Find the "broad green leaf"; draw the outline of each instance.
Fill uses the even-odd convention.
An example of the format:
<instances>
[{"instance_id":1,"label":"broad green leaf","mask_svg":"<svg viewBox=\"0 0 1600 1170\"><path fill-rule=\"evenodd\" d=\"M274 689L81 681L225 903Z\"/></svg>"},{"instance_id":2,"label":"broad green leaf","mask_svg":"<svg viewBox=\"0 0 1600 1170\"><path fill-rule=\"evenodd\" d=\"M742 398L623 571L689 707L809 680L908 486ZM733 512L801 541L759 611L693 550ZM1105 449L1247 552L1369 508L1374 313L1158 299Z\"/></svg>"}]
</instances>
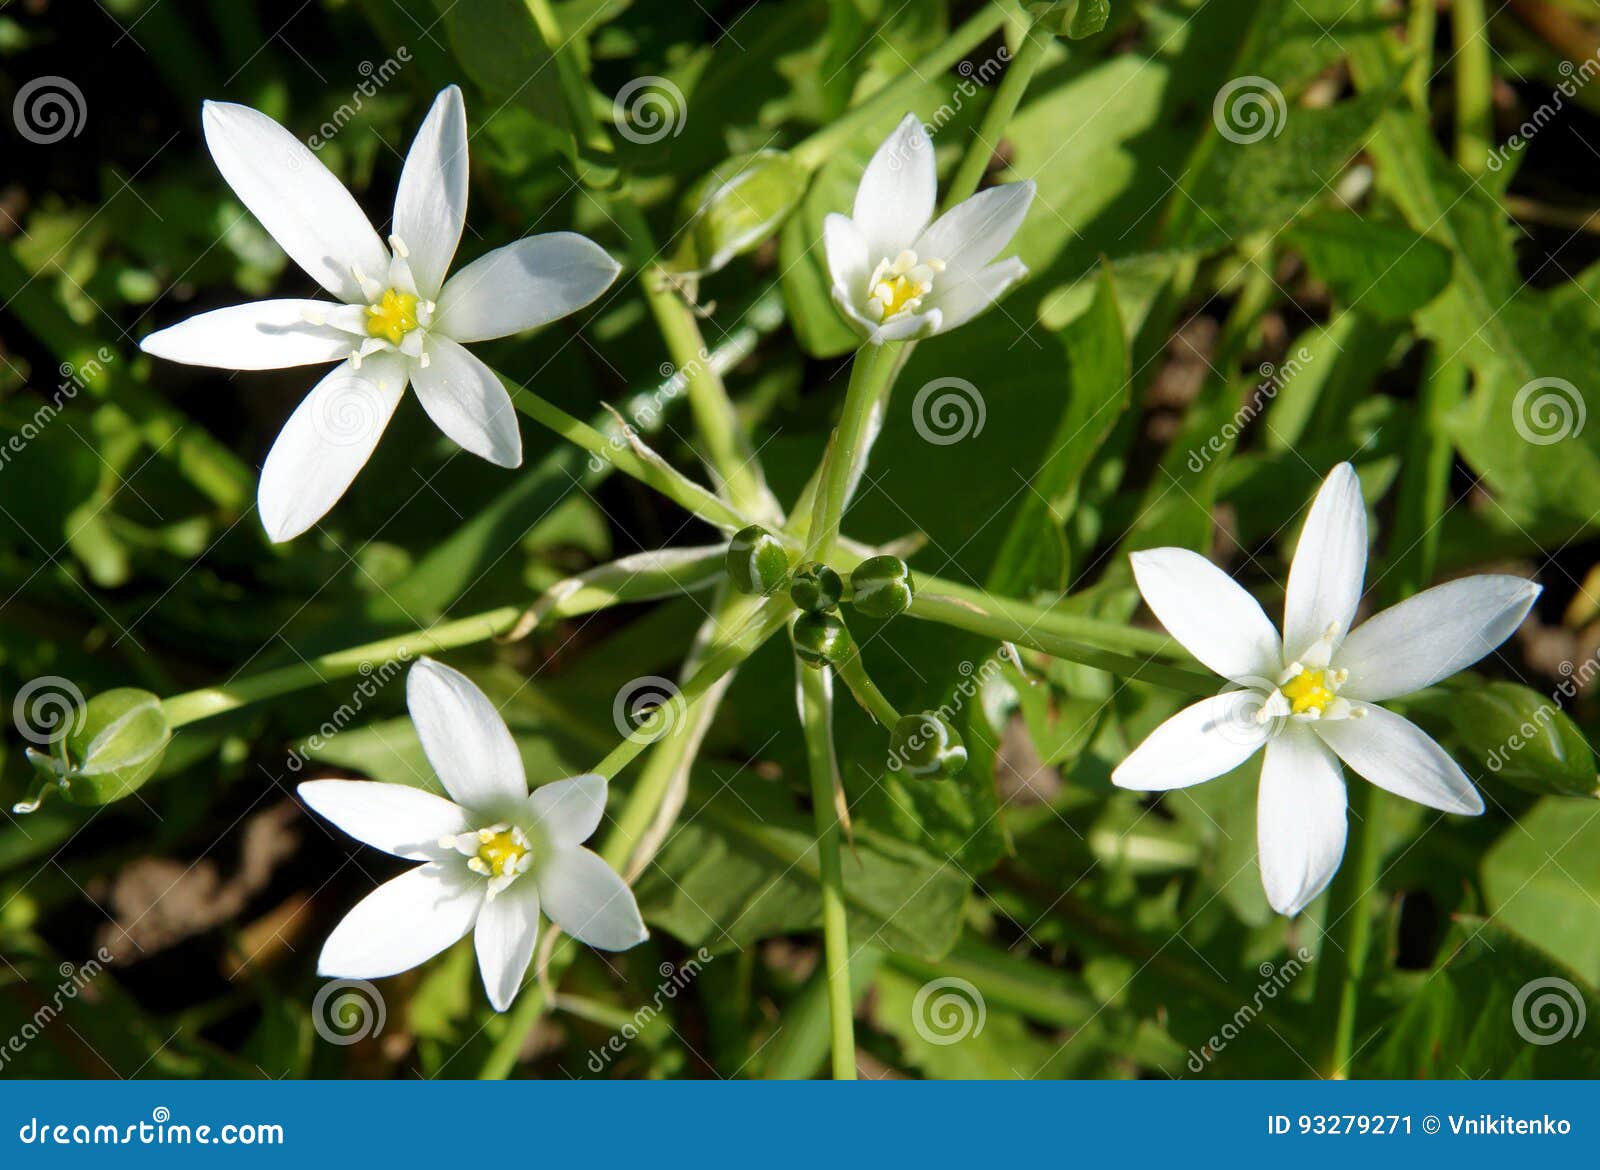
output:
<instances>
[{"instance_id":1,"label":"broad green leaf","mask_svg":"<svg viewBox=\"0 0 1600 1170\"><path fill-rule=\"evenodd\" d=\"M1441 946L1439 965L1408 989L1401 1012L1381 1028L1368 1056L1357 1055L1355 1075L1400 1079L1559 1078L1593 1078L1600 1074L1600 1035L1593 1024L1598 1004L1593 990L1570 969L1552 961L1499 926L1496 921L1467 917L1458 918Z\"/></svg>"},{"instance_id":2,"label":"broad green leaf","mask_svg":"<svg viewBox=\"0 0 1600 1170\"><path fill-rule=\"evenodd\" d=\"M1401 226L1344 213L1327 212L1303 219L1289 229L1284 239L1301 252L1313 273L1332 286L1347 309L1357 309L1381 321L1401 321L1423 307L1445 288L1452 276L1452 255L1442 246Z\"/></svg>"},{"instance_id":3,"label":"broad green leaf","mask_svg":"<svg viewBox=\"0 0 1600 1170\"><path fill-rule=\"evenodd\" d=\"M1538 945L1591 983L1600 982L1600 804L1546 796L1509 828L1482 861L1482 878L1487 905L1499 924Z\"/></svg>"}]
</instances>

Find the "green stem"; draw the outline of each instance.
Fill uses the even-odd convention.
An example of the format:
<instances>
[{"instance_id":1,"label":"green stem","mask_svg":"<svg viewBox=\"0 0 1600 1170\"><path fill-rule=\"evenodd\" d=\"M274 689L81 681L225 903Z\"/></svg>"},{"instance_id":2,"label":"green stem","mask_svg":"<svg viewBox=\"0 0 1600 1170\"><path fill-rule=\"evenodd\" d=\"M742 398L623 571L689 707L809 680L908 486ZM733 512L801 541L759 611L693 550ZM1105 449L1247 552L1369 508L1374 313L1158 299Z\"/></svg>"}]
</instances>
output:
<instances>
[{"instance_id":1,"label":"green stem","mask_svg":"<svg viewBox=\"0 0 1600 1170\"><path fill-rule=\"evenodd\" d=\"M989 38L1006 20L1006 9L1001 3L991 3L983 6L970 18L954 30L932 51L858 105L790 150L791 158L808 171L817 169L830 158L861 129L898 108L902 110L909 94L950 69Z\"/></svg>"},{"instance_id":2,"label":"green stem","mask_svg":"<svg viewBox=\"0 0 1600 1170\"><path fill-rule=\"evenodd\" d=\"M901 715L877 686L866 670L857 646L835 666L836 672L858 702L880 725L892 729Z\"/></svg>"},{"instance_id":3,"label":"green stem","mask_svg":"<svg viewBox=\"0 0 1600 1170\"><path fill-rule=\"evenodd\" d=\"M975 140L965 153L945 194L943 208L949 209L975 193L1046 50L1055 38L1036 22L1028 26L1018 49L1012 57L977 130Z\"/></svg>"},{"instance_id":4,"label":"green stem","mask_svg":"<svg viewBox=\"0 0 1600 1170\"><path fill-rule=\"evenodd\" d=\"M1481 175L1486 168L1492 144L1492 74L1486 12L1483 0L1451 0L1452 28L1455 52L1456 126L1455 150L1457 162L1470 175Z\"/></svg>"},{"instance_id":5,"label":"green stem","mask_svg":"<svg viewBox=\"0 0 1600 1170\"><path fill-rule=\"evenodd\" d=\"M727 530L736 530L752 523L750 519L677 471L658 457L648 457L628 442L610 440L586 423L503 375L499 375L510 393L515 407L528 417L664 495L711 525Z\"/></svg>"},{"instance_id":6,"label":"green stem","mask_svg":"<svg viewBox=\"0 0 1600 1170\"><path fill-rule=\"evenodd\" d=\"M820 511L809 537L816 559L827 561L837 541L853 469L862 449L866 427L875 403L886 393L896 368L899 343L889 343L879 346L867 344L857 351L840 420L835 428L827 456L827 471L819 504Z\"/></svg>"},{"instance_id":7,"label":"green stem","mask_svg":"<svg viewBox=\"0 0 1600 1170\"><path fill-rule=\"evenodd\" d=\"M1194 665L1194 659L1173 639L1162 631L1146 629L1104 619L1065 612L1062 607L1042 605L992 594L982 589L919 573L914 575L917 593L946 602L953 602L993 618L1005 620L1024 630L1041 630L1063 639L1102 649L1137 655L1164 658L1186 666ZM1024 640L1020 636L1009 640Z\"/></svg>"},{"instance_id":8,"label":"green stem","mask_svg":"<svg viewBox=\"0 0 1600 1170\"><path fill-rule=\"evenodd\" d=\"M215 687L197 689L165 699L162 705L172 728L230 712L250 704L354 674L366 667L369 671L391 660L407 661L419 655L442 652L491 639L512 628L524 610L519 606L503 606L483 613L323 655Z\"/></svg>"},{"instance_id":9,"label":"green stem","mask_svg":"<svg viewBox=\"0 0 1600 1170\"><path fill-rule=\"evenodd\" d=\"M555 64L558 81L567 107L573 119L575 135L585 149L607 154L612 153L613 145L609 134L597 121L589 95L589 87L570 48L571 38L565 35L548 0L525 0L526 6Z\"/></svg>"},{"instance_id":10,"label":"green stem","mask_svg":"<svg viewBox=\"0 0 1600 1170\"><path fill-rule=\"evenodd\" d=\"M1411 0L1406 37L1407 47L1413 56L1404 81L1404 89L1415 110L1425 116L1429 109L1429 86L1433 71L1434 47L1437 18L1437 0Z\"/></svg>"},{"instance_id":11,"label":"green stem","mask_svg":"<svg viewBox=\"0 0 1600 1170\"><path fill-rule=\"evenodd\" d=\"M1223 683L1215 677L1125 654L1103 651L1074 642L1051 631L1012 620L1003 615L978 609L956 599L919 592L906 612L911 617L957 627L1004 641L1014 642L1062 659L1101 669L1120 676L1155 684L1199 696L1209 696L1217 693Z\"/></svg>"},{"instance_id":12,"label":"green stem","mask_svg":"<svg viewBox=\"0 0 1600 1170\"><path fill-rule=\"evenodd\" d=\"M832 696L825 671L812 669L796 660L813 811L815 820L821 884L825 966L827 983L833 1076L836 1080L855 1080L856 1051L853 1024L854 1006L850 983L850 954L841 855L841 829L835 800L839 783L832 734Z\"/></svg>"},{"instance_id":13,"label":"green stem","mask_svg":"<svg viewBox=\"0 0 1600 1170\"><path fill-rule=\"evenodd\" d=\"M697 429L709 463L738 508L774 521L779 511L765 483L750 440L719 373L709 364L706 345L693 309L675 287L669 274L657 264L649 264L640 271L641 286L676 368L676 375L684 380Z\"/></svg>"}]
</instances>

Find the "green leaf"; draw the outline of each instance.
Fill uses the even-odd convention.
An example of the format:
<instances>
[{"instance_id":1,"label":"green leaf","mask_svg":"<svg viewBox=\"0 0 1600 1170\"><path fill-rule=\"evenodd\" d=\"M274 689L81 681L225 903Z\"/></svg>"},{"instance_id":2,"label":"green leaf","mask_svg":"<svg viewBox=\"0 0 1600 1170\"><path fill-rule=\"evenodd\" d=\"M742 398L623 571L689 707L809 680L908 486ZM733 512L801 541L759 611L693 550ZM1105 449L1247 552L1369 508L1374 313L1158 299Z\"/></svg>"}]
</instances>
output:
<instances>
[{"instance_id":1,"label":"green leaf","mask_svg":"<svg viewBox=\"0 0 1600 1170\"><path fill-rule=\"evenodd\" d=\"M697 784L714 790L708 798L693 789L680 825L636 887L645 918L692 946L744 946L767 936L819 928L821 920L821 895L812 818L798 809L789 794L745 775ZM942 956L955 943L970 883L960 869L896 839L858 824L842 856L850 936L931 958Z\"/></svg>"},{"instance_id":2,"label":"green leaf","mask_svg":"<svg viewBox=\"0 0 1600 1170\"><path fill-rule=\"evenodd\" d=\"M1452 276L1452 255L1446 248L1401 226L1341 213L1328 212L1309 217L1290 228L1285 239L1300 251L1314 274L1332 286L1344 303L1382 321L1401 321L1427 304L1445 288Z\"/></svg>"},{"instance_id":3,"label":"green leaf","mask_svg":"<svg viewBox=\"0 0 1600 1170\"><path fill-rule=\"evenodd\" d=\"M1580 980L1491 921L1463 916L1455 921L1441 949L1441 963L1407 991L1404 1008L1378 1032L1379 1038L1369 1057L1357 1061L1358 1075L1396 1079L1593 1078L1600 1075L1600 1031L1593 1026L1597 1005L1593 991Z\"/></svg>"},{"instance_id":4,"label":"green leaf","mask_svg":"<svg viewBox=\"0 0 1600 1170\"><path fill-rule=\"evenodd\" d=\"M1035 589L1063 590L1070 576L1062 527L1073 510L1080 481L1090 462L1130 403L1129 358L1115 285L1109 270L1103 270L1091 307L1065 330L1062 337L1067 353L1065 406L1030 491L1024 494L1001 551L989 575L989 588L1003 595L1024 595Z\"/></svg>"},{"instance_id":5,"label":"green leaf","mask_svg":"<svg viewBox=\"0 0 1600 1170\"><path fill-rule=\"evenodd\" d=\"M1482 861L1482 878L1487 905L1499 923L1540 947L1593 983L1600 981L1600 804L1547 797L1518 819Z\"/></svg>"},{"instance_id":6,"label":"green leaf","mask_svg":"<svg viewBox=\"0 0 1600 1170\"><path fill-rule=\"evenodd\" d=\"M1592 798L1600 794L1594 753L1578 727L1551 697L1510 681L1491 681L1465 676L1438 696L1419 699L1415 705L1445 718L1460 743L1486 774L1540 794Z\"/></svg>"}]
</instances>

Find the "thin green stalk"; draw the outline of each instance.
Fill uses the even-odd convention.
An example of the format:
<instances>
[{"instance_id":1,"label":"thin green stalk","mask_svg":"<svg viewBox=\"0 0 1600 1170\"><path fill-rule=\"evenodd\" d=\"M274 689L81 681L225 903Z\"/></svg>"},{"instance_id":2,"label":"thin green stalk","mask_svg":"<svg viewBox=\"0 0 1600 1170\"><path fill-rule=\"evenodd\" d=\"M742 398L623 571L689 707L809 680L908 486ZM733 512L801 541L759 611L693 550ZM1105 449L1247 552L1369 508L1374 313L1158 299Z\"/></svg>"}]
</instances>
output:
<instances>
[{"instance_id":1,"label":"thin green stalk","mask_svg":"<svg viewBox=\"0 0 1600 1170\"><path fill-rule=\"evenodd\" d=\"M1492 72L1487 17L1483 0L1451 0L1451 15L1455 54L1456 124L1455 150L1457 162L1470 175L1481 175L1486 168L1492 145Z\"/></svg>"},{"instance_id":2,"label":"thin green stalk","mask_svg":"<svg viewBox=\"0 0 1600 1170\"><path fill-rule=\"evenodd\" d=\"M438 653L491 639L509 630L523 613L523 606L502 607L439 625L333 652L218 686L197 689L164 699L163 708L173 728L236 710L250 704L317 685L395 660L406 661L423 654Z\"/></svg>"},{"instance_id":3,"label":"thin green stalk","mask_svg":"<svg viewBox=\"0 0 1600 1170\"><path fill-rule=\"evenodd\" d=\"M862 449L867 424L874 404L886 391L897 366L898 342L881 345L867 345L857 350L841 416L833 435L820 507L819 524L814 523L809 542L819 560L827 561L837 541L853 467Z\"/></svg>"},{"instance_id":4,"label":"thin green stalk","mask_svg":"<svg viewBox=\"0 0 1600 1170\"><path fill-rule=\"evenodd\" d=\"M899 713L868 674L858 648L836 664L836 672L862 707L883 727L893 728L900 718Z\"/></svg>"},{"instance_id":5,"label":"thin green stalk","mask_svg":"<svg viewBox=\"0 0 1600 1170\"><path fill-rule=\"evenodd\" d=\"M612 441L584 422L503 375L499 375L510 393L515 407L523 414L652 488L712 525L727 530L743 528L753 521L680 473L658 457L649 457L630 443Z\"/></svg>"},{"instance_id":6,"label":"thin green stalk","mask_svg":"<svg viewBox=\"0 0 1600 1170\"><path fill-rule=\"evenodd\" d=\"M1194 665L1194 659L1180 644L1162 631L1141 628L1114 621L1066 612L1061 608L993 595L982 589L963 585L946 579L918 573L914 577L918 594L960 604L970 610L1010 622L1020 628L1041 630L1061 638L1101 649L1137 655L1169 659L1182 665ZM853 567L855 561L841 556L840 561L850 561L844 568Z\"/></svg>"},{"instance_id":7,"label":"thin green stalk","mask_svg":"<svg viewBox=\"0 0 1600 1170\"><path fill-rule=\"evenodd\" d=\"M976 132L976 139L964 155L945 194L943 206L947 209L965 200L976 191L1038 66L1055 37L1037 22L1028 26L1018 49L1012 57Z\"/></svg>"},{"instance_id":8,"label":"thin green stalk","mask_svg":"<svg viewBox=\"0 0 1600 1170\"><path fill-rule=\"evenodd\" d=\"M570 37L566 36L548 0L525 0L526 6L555 63L558 81L567 107L573 118L575 135L584 148L606 154L612 153L613 145L609 135L596 119L589 95L589 87L571 50Z\"/></svg>"},{"instance_id":9,"label":"thin green stalk","mask_svg":"<svg viewBox=\"0 0 1600 1170\"><path fill-rule=\"evenodd\" d=\"M906 613L911 617L957 627L1004 641L1014 642L1062 659L1101 669L1125 678L1136 679L1199 696L1209 696L1217 693L1223 683L1215 677L1129 655L1104 651L1082 645L1044 629L1029 626L995 613L982 611L954 599L922 592L917 595Z\"/></svg>"},{"instance_id":10,"label":"thin green stalk","mask_svg":"<svg viewBox=\"0 0 1600 1170\"><path fill-rule=\"evenodd\" d=\"M1437 0L1410 0L1410 9L1406 37L1407 46L1412 54L1412 60L1405 77L1404 90L1413 107L1420 113L1427 114L1429 107L1429 86L1433 71L1434 52L1437 18Z\"/></svg>"},{"instance_id":11,"label":"thin green stalk","mask_svg":"<svg viewBox=\"0 0 1600 1170\"><path fill-rule=\"evenodd\" d=\"M1369 955L1373 924L1369 898L1380 882L1383 855L1381 798L1373 784L1358 782L1348 786L1348 816L1353 838L1330 889L1315 992L1321 1015L1333 1021L1319 1070L1329 1079L1347 1079L1356 1048L1361 986ZM1391 605L1420 590L1431 578L1436 563L1438 522L1445 509L1453 448L1442 421L1465 392L1465 370L1458 365L1440 363L1437 353L1430 352L1401 479L1391 540L1395 558L1377 586L1382 604Z\"/></svg>"},{"instance_id":12,"label":"thin green stalk","mask_svg":"<svg viewBox=\"0 0 1600 1170\"><path fill-rule=\"evenodd\" d=\"M839 782L832 735L832 695L826 670L813 670L796 660L801 720L805 736L812 802L816 828L822 898L825 968L827 981L833 1077L837 1080L855 1080L856 1051L853 1025L854 1007L850 983L850 955L841 853L841 828L835 799Z\"/></svg>"},{"instance_id":13,"label":"thin green stalk","mask_svg":"<svg viewBox=\"0 0 1600 1170\"><path fill-rule=\"evenodd\" d=\"M707 459L737 507L771 521L780 513L763 478L748 435L729 396L721 375L707 362L708 352L695 312L674 285L667 271L652 263L640 271L640 283L677 371L687 388L690 405Z\"/></svg>"}]
</instances>

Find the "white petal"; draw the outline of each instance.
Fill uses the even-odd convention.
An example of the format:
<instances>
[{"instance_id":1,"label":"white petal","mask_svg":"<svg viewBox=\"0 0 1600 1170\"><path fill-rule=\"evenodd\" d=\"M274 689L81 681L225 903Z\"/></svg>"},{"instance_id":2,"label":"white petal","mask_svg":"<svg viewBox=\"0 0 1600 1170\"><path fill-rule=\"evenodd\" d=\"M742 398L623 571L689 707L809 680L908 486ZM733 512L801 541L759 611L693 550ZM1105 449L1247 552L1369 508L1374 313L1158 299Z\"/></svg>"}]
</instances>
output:
<instances>
[{"instance_id":1,"label":"white petal","mask_svg":"<svg viewBox=\"0 0 1600 1170\"><path fill-rule=\"evenodd\" d=\"M494 1010L502 1012L508 1010L520 989L532 957L538 933L540 903L537 885L526 876L517 880L495 897L486 901L478 917L474 934L475 949L486 992Z\"/></svg>"},{"instance_id":2,"label":"white petal","mask_svg":"<svg viewBox=\"0 0 1600 1170\"><path fill-rule=\"evenodd\" d=\"M451 798L472 812L497 819L519 808L528 795L522 759L508 728L490 699L462 673L424 656L413 665L407 675L407 705L426 754Z\"/></svg>"},{"instance_id":3,"label":"white petal","mask_svg":"<svg viewBox=\"0 0 1600 1170\"><path fill-rule=\"evenodd\" d=\"M1365 707L1365 717L1316 722L1315 730L1349 767L1375 785L1404 798L1446 812L1476 815L1485 811L1482 798L1463 771L1432 738L1407 719L1376 705Z\"/></svg>"},{"instance_id":4,"label":"white petal","mask_svg":"<svg viewBox=\"0 0 1600 1170\"><path fill-rule=\"evenodd\" d=\"M272 541L286 541L312 527L339 500L369 458L405 389L407 363L398 354L381 353L370 356L358 370L347 360L324 377L293 412L275 441L263 465L258 488L258 507L263 525Z\"/></svg>"},{"instance_id":5,"label":"white petal","mask_svg":"<svg viewBox=\"0 0 1600 1170\"><path fill-rule=\"evenodd\" d=\"M1027 269L1019 259L1013 257L971 273L947 273L940 277L927 304L941 318L934 332L946 332L966 322L992 306L1009 288L1027 275Z\"/></svg>"},{"instance_id":6,"label":"white petal","mask_svg":"<svg viewBox=\"0 0 1600 1170\"><path fill-rule=\"evenodd\" d=\"M418 860L438 857L438 838L458 834L472 828L464 809L430 792L400 784L330 779L304 782L296 790L307 805L351 837L397 856Z\"/></svg>"},{"instance_id":7,"label":"white petal","mask_svg":"<svg viewBox=\"0 0 1600 1170\"><path fill-rule=\"evenodd\" d=\"M1220 569L1198 553L1182 548L1160 548L1132 553L1130 559L1136 580L1146 603L1168 632L1202 663L1222 676L1241 682L1252 681L1269 689L1283 665L1277 631L1256 601Z\"/></svg>"},{"instance_id":8,"label":"white petal","mask_svg":"<svg viewBox=\"0 0 1600 1170\"><path fill-rule=\"evenodd\" d=\"M613 283L621 268L603 248L578 233L559 232L528 237L484 255L451 277L440 292L434 330L456 340L466 342L501 337L542 325L570 314L590 304Z\"/></svg>"},{"instance_id":9,"label":"white petal","mask_svg":"<svg viewBox=\"0 0 1600 1170\"><path fill-rule=\"evenodd\" d=\"M437 299L457 247L465 222L468 180L467 127L461 91L452 84L440 92L416 136L405 161L396 196L393 231L408 251L407 259L420 295L427 299Z\"/></svg>"},{"instance_id":10,"label":"white petal","mask_svg":"<svg viewBox=\"0 0 1600 1170\"><path fill-rule=\"evenodd\" d=\"M1342 859L1347 834L1346 790L1338 762L1313 733L1291 726L1266 746L1258 796L1258 854L1263 884L1270 904L1280 914L1291 916L1297 914L1327 886Z\"/></svg>"},{"instance_id":11,"label":"white petal","mask_svg":"<svg viewBox=\"0 0 1600 1170\"><path fill-rule=\"evenodd\" d=\"M1351 673L1343 691L1347 697L1376 701L1417 691L1454 674L1478 661L1505 641L1523 621L1540 591L1540 586L1521 578L1501 575L1479 575L1450 582L1424 591L1378 614L1353 630L1335 657L1335 665Z\"/></svg>"},{"instance_id":12,"label":"white petal","mask_svg":"<svg viewBox=\"0 0 1600 1170\"><path fill-rule=\"evenodd\" d=\"M427 343L428 366L414 365L411 374L419 402L440 430L466 450L503 467L517 467L522 461L522 444L516 411L502 382L490 368L448 337L432 336Z\"/></svg>"},{"instance_id":13,"label":"white petal","mask_svg":"<svg viewBox=\"0 0 1600 1170\"><path fill-rule=\"evenodd\" d=\"M835 296L846 297L852 304L865 300L867 293L866 285L871 274L865 239L852 220L840 213L829 213L824 220L824 246Z\"/></svg>"},{"instance_id":14,"label":"white petal","mask_svg":"<svg viewBox=\"0 0 1600 1170\"><path fill-rule=\"evenodd\" d=\"M579 845L593 835L602 820L607 798L607 782L605 777L597 774L587 774L545 784L536 789L528 799L528 812L540 826L548 839L558 845Z\"/></svg>"},{"instance_id":15,"label":"white petal","mask_svg":"<svg viewBox=\"0 0 1600 1170\"><path fill-rule=\"evenodd\" d=\"M1267 741L1268 725L1253 718L1263 702L1259 692L1234 691L1204 699L1178 712L1155 729L1113 772L1112 782L1120 787L1143 791L1162 791L1190 786L1226 773L1245 761Z\"/></svg>"},{"instance_id":16,"label":"white petal","mask_svg":"<svg viewBox=\"0 0 1600 1170\"><path fill-rule=\"evenodd\" d=\"M929 135L915 114L907 114L891 135L877 148L860 181L851 217L865 239L870 260L892 258L911 246L931 220L938 192L934 151Z\"/></svg>"},{"instance_id":17,"label":"white petal","mask_svg":"<svg viewBox=\"0 0 1600 1170\"><path fill-rule=\"evenodd\" d=\"M1291 565L1286 593L1283 642L1285 659L1298 659L1331 628L1337 630L1331 644L1337 647L1348 632L1362 593L1367 554L1367 517L1358 479L1350 463L1342 463L1325 479L1307 515Z\"/></svg>"},{"instance_id":18,"label":"white petal","mask_svg":"<svg viewBox=\"0 0 1600 1170\"><path fill-rule=\"evenodd\" d=\"M913 247L921 260L937 259L945 262L948 272L965 274L979 271L1008 246L1022 222L1035 194L1036 186L1031 180L994 187L977 193L941 216L923 232Z\"/></svg>"},{"instance_id":19,"label":"white petal","mask_svg":"<svg viewBox=\"0 0 1600 1170\"><path fill-rule=\"evenodd\" d=\"M271 118L247 106L209 101L204 104L202 120L206 142L220 172L241 201L297 265L330 292L349 304L366 300L352 270L358 268L371 279L382 279L388 270L389 253L349 192L307 147Z\"/></svg>"},{"instance_id":20,"label":"white petal","mask_svg":"<svg viewBox=\"0 0 1600 1170\"><path fill-rule=\"evenodd\" d=\"M626 950L648 937L632 891L600 856L583 847L564 847L555 849L538 872L538 885L545 912L558 927L587 945L604 950Z\"/></svg>"},{"instance_id":21,"label":"white petal","mask_svg":"<svg viewBox=\"0 0 1600 1170\"><path fill-rule=\"evenodd\" d=\"M307 320L339 311L347 306L310 300L284 299L249 303L202 313L145 337L139 348L157 357L186 364L236 370L262 370L338 361L348 356L358 347L359 339L329 325L313 325Z\"/></svg>"},{"instance_id":22,"label":"white petal","mask_svg":"<svg viewBox=\"0 0 1600 1170\"><path fill-rule=\"evenodd\" d=\"M463 868L430 863L415 868L377 888L351 910L328 937L318 961L318 974L350 978L375 978L403 972L431 958L463 937L472 927L484 898L485 884Z\"/></svg>"}]
</instances>

